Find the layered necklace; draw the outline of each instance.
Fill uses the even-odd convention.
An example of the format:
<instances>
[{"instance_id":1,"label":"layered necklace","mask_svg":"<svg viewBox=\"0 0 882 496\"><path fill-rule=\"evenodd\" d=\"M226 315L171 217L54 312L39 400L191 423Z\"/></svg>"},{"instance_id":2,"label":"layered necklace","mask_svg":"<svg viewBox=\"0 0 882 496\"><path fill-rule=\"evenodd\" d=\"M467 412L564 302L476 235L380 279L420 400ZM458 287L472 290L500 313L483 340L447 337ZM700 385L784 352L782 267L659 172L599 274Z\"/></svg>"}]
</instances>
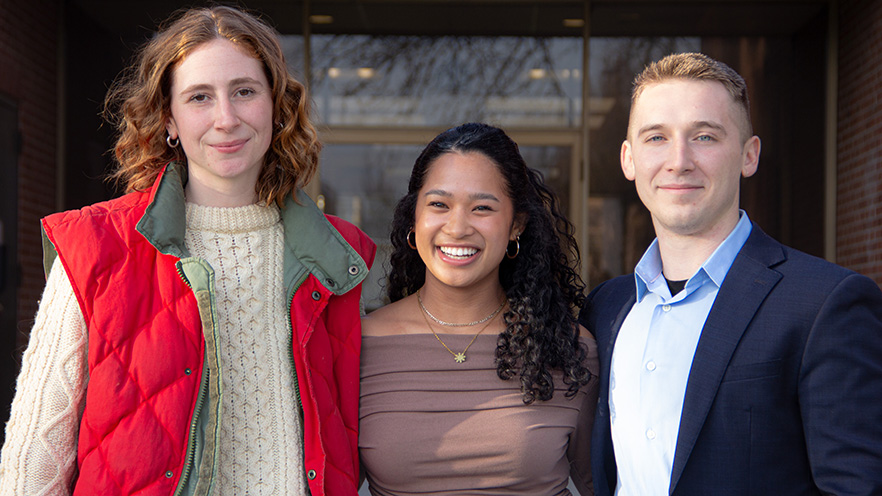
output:
<instances>
[{"instance_id":1,"label":"layered necklace","mask_svg":"<svg viewBox=\"0 0 882 496\"><path fill-rule=\"evenodd\" d=\"M449 323L441 320L432 315L425 306L421 298L419 289L416 293L418 303L427 326L434 336L439 342L453 357L456 363L462 363L466 361L466 353L470 347L481 333L492 323L492 321L499 313L505 305L505 300L489 315L481 319L468 323ZM487 322L475 335L462 352L457 353L451 350L441 339L432 327L429 321L429 318L440 325L450 327L467 327Z\"/></svg>"}]
</instances>

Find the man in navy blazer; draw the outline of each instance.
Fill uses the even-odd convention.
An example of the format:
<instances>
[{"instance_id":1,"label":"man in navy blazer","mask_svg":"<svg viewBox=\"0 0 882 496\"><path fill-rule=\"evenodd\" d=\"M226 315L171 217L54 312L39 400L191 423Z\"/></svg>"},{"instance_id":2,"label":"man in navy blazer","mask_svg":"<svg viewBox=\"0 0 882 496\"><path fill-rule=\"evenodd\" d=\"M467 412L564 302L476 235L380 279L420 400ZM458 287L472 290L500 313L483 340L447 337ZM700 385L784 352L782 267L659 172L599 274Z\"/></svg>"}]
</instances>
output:
<instances>
[{"instance_id":1,"label":"man in navy blazer","mask_svg":"<svg viewBox=\"0 0 882 496\"><path fill-rule=\"evenodd\" d=\"M648 66L635 80L628 133L621 152L621 167L650 213L657 236L631 275L615 278L593 289L579 319L596 336L601 362L600 395L591 444L595 494L623 496L682 495L882 495L882 292L871 279L782 245L759 230L739 207L739 180L757 171L761 141L752 133L746 87L742 78L728 66L701 54L675 54Z\"/></svg>"}]
</instances>

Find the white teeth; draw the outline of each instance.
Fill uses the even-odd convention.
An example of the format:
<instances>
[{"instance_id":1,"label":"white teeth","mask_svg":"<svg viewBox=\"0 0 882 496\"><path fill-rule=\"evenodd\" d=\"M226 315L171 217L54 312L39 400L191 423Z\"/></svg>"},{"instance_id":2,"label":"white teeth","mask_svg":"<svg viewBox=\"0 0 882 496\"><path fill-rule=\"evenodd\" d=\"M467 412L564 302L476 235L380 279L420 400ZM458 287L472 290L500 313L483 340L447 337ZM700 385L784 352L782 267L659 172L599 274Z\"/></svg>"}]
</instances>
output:
<instances>
[{"instance_id":1,"label":"white teeth","mask_svg":"<svg viewBox=\"0 0 882 496\"><path fill-rule=\"evenodd\" d=\"M440 250L446 255L451 257L464 258L469 257L473 255L479 251L475 248L457 247L441 247Z\"/></svg>"}]
</instances>

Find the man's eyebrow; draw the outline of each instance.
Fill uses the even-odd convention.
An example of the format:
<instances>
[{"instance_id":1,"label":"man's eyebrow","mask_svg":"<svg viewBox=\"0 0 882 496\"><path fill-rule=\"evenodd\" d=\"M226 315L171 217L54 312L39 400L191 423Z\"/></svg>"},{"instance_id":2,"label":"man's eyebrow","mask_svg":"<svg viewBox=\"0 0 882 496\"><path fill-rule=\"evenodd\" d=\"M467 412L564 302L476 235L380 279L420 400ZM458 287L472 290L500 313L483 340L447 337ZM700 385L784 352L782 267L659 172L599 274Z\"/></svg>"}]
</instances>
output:
<instances>
[{"instance_id":1,"label":"man's eyebrow","mask_svg":"<svg viewBox=\"0 0 882 496\"><path fill-rule=\"evenodd\" d=\"M655 131L667 127L663 124L659 123L649 124L642 127L637 130L637 135L640 135L650 131Z\"/></svg>"},{"instance_id":2,"label":"man's eyebrow","mask_svg":"<svg viewBox=\"0 0 882 496\"><path fill-rule=\"evenodd\" d=\"M696 121L692 123L692 127L697 129L698 128L709 128L725 133L727 129L721 124L716 122L710 121Z\"/></svg>"},{"instance_id":3,"label":"man's eyebrow","mask_svg":"<svg viewBox=\"0 0 882 496\"><path fill-rule=\"evenodd\" d=\"M726 129L722 124L712 121L695 121L689 124L691 129L710 128L723 133L726 133ZM647 132L655 131L669 127L665 124L659 123L652 123L654 124L649 124L642 127L637 131L637 135L641 135Z\"/></svg>"}]
</instances>

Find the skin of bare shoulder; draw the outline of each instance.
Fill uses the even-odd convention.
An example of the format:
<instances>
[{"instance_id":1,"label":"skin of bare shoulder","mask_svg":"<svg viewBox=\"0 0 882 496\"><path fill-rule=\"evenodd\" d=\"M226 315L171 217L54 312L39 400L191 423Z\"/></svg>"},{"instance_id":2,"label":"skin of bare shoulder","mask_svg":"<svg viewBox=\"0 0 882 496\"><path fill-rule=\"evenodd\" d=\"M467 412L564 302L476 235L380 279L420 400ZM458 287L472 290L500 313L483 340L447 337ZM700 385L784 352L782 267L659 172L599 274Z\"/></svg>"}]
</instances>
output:
<instances>
[{"instance_id":1,"label":"skin of bare shoulder","mask_svg":"<svg viewBox=\"0 0 882 496\"><path fill-rule=\"evenodd\" d=\"M414 312L416 304L410 300L414 297L410 296L384 306L362 317L362 336L383 336L413 333L414 329L421 329L425 325L418 313Z\"/></svg>"},{"instance_id":2,"label":"skin of bare shoulder","mask_svg":"<svg viewBox=\"0 0 882 496\"><path fill-rule=\"evenodd\" d=\"M579 332L580 337L589 337L593 339L594 339L594 337L593 333L580 324L579 327Z\"/></svg>"}]
</instances>

